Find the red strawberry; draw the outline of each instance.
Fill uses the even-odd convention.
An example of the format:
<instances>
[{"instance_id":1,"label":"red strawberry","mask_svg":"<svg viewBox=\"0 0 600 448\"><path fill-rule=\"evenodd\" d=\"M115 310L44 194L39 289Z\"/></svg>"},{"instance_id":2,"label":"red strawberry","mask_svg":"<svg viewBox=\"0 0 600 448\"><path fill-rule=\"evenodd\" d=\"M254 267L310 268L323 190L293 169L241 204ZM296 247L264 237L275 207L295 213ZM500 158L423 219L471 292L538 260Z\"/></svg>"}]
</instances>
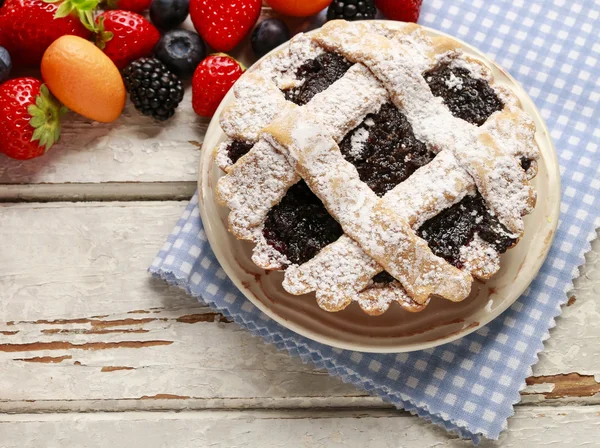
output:
<instances>
[{"instance_id":1,"label":"red strawberry","mask_svg":"<svg viewBox=\"0 0 600 448\"><path fill-rule=\"evenodd\" d=\"M115 9L135 12L140 13L148 9L152 0L108 0L106 3L107 9Z\"/></svg>"},{"instance_id":2,"label":"red strawberry","mask_svg":"<svg viewBox=\"0 0 600 448\"><path fill-rule=\"evenodd\" d=\"M192 103L194 111L199 115L205 117L211 117L215 112L221 101L236 81L242 74L245 68L233 58L225 54L220 53L209 56L200 63L196 69L192 81Z\"/></svg>"},{"instance_id":3,"label":"red strawberry","mask_svg":"<svg viewBox=\"0 0 600 448\"><path fill-rule=\"evenodd\" d=\"M129 11L116 10L114 11L108 11L100 15L96 21L98 30L97 33L96 43L115 64L120 70L132 61L150 55L154 47L160 38L159 32L150 22L140 15Z\"/></svg>"},{"instance_id":4,"label":"red strawberry","mask_svg":"<svg viewBox=\"0 0 600 448\"><path fill-rule=\"evenodd\" d=\"M74 7L67 10L63 7L61 12L66 13L63 17L54 18L59 6L54 3L48 3L41 0L7 0L0 10L0 41L13 57L15 65L39 65L44 52L51 43L63 35L76 35L88 39L92 32L87 30L73 11Z\"/></svg>"},{"instance_id":5,"label":"red strawberry","mask_svg":"<svg viewBox=\"0 0 600 448\"><path fill-rule=\"evenodd\" d=\"M190 0L190 16L195 28L205 41L214 49L218 51L228 51L234 48L246 36L258 19L261 9L262 0Z\"/></svg>"},{"instance_id":6,"label":"red strawberry","mask_svg":"<svg viewBox=\"0 0 600 448\"><path fill-rule=\"evenodd\" d=\"M422 0L375 0L376 7L389 19L407 22L417 22L419 16Z\"/></svg>"},{"instance_id":7,"label":"red strawberry","mask_svg":"<svg viewBox=\"0 0 600 448\"><path fill-rule=\"evenodd\" d=\"M0 108L3 112L0 116L0 152L17 159L29 159L43 155L60 137L60 119L67 109L58 102L41 81L34 78L17 78L0 85Z\"/></svg>"}]
</instances>

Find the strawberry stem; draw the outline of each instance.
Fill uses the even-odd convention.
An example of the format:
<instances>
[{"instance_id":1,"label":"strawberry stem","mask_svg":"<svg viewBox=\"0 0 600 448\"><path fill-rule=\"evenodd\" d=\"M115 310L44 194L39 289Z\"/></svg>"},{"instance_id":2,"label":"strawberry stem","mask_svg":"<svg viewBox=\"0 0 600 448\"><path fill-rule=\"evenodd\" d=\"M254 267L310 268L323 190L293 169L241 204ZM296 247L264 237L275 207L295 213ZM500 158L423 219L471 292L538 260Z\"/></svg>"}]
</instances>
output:
<instances>
[{"instance_id":1,"label":"strawberry stem","mask_svg":"<svg viewBox=\"0 0 600 448\"><path fill-rule=\"evenodd\" d=\"M68 109L59 102L50 92L45 84L40 87L40 92L36 99L35 105L30 105L27 110L31 117L29 123L34 129L31 141L37 141L40 147L44 147L47 152L53 145L59 141L61 133L61 120Z\"/></svg>"},{"instance_id":2,"label":"strawberry stem","mask_svg":"<svg viewBox=\"0 0 600 448\"><path fill-rule=\"evenodd\" d=\"M54 18L56 19L65 17L73 13L76 13L84 27L90 31L96 33L96 28L94 16L94 12L98 9L99 4L99 0L42 0L47 3L61 3L55 13Z\"/></svg>"},{"instance_id":3,"label":"strawberry stem","mask_svg":"<svg viewBox=\"0 0 600 448\"><path fill-rule=\"evenodd\" d=\"M96 25L95 23L95 29L94 31L96 35L95 38L95 42L97 47L103 50L105 47L107 42L113 39L114 33L109 31L105 31L104 25L104 21L105 17L100 16Z\"/></svg>"}]
</instances>

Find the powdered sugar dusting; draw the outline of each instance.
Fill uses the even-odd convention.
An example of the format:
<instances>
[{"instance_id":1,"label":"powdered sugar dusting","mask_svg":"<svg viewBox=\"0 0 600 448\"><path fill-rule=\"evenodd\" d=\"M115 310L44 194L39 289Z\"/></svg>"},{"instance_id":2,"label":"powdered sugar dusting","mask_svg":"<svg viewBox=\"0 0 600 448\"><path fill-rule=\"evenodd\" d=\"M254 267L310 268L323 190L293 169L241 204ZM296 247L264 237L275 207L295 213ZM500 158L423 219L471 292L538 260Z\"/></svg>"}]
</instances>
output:
<instances>
[{"instance_id":1,"label":"powdered sugar dusting","mask_svg":"<svg viewBox=\"0 0 600 448\"><path fill-rule=\"evenodd\" d=\"M316 291L317 300L321 306L330 311L337 311L344 308L356 297L357 293L366 287L372 277L382 270L379 265L370 257L348 236L343 235L339 240L321 250L314 258L299 266L291 266L285 271L284 288L292 294L303 294ZM335 282L332 276L335 272Z\"/></svg>"},{"instance_id":2,"label":"powdered sugar dusting","mask_svg":"<svg viewBox=\"0 0 600 448\"><path fill-rule=\"evenodd\" d=\"M451 72L448 78L444 80L444 82L449 89L457 91L462 90L463 86L462 79L457 77Z\"/></svg>"},{"instance_id":3,"label":"powdered sugar dusting","mask_svg":"<svg viewBox=\"0 0 600 448\"><path fill-rule=\"evenodd\" d=\"M452 151L462 165L474 179L476 184L492 210L502 222L517 235L522 234L523 228L522 216L530 212L535 200L535 194L513 156L503 156L511 152L500 147L503 142L494 142L489 134L485 134L487 138L479 138L483 131L464 121L453 116L440 98L433 96L426 82L419 73L414 72L412 58L404 52L398 50L386 39L378 35L365 33L359 34L355 25L339 22L329 22L316 38L325 47L340 52L350 60L363 62L386 87L397 107L402 109L411 123L416 137L437 149Z\"/></svg>"},{"instance_id":4,"label":"powdered sugar dusting","mask_svg":"<svg viewBox=\"0 0 600 448\"><path fill-rule=\"evenodd\" d=\"M531 164L529 168L526 172L527 179L532 179L537 173L537 160L539 157L539 150L534 138L535 134L535 125L529 116L519 108L513 107L509 110L494 114L482 127L493 139L501 147L507 149L509 153L515 157L521 157L530 160ZM514 126L515 121L522 124L519 126Z\"/></svg>"},{"instance_id":5,"label":"powdered sugar dusting","mask_svg":"<svg viewBox=\"0 0 600 448\"><path fill-rule=\"evenodd\" d=\"M349 154L352 158L356 159L360 158L364 151L366 142L368 141L369 135L369 131L364 128L359 128L353 132L351 139L351 146Z\"/></svg>"},{"instance_id":6,"label":"powdered sugar dusting","mask_svg":"<svg viewBox=\"0 0 600 448\"><path fill-rule=\"evenodd\" d=\"M483 280L491 278L500 268L500 258L498 252L488 243L483 240L476 234L474 238L467 246L460 247L460 262L476 277Z\"/></svg>"},{"instance_id":7,"label":"powdered sugar dusting","mask_svg":"<svg viewBox=\"0 0 600 448\"><path fill-rule=\"evenodd\" d=\"M253 72L258 73L266 77L281 90L297 87L302 84L303 80L297 80L295 75L298 68L305 62L316 57L325 51L319 46L308 36L302 33L295 36L291 39L289 47L282 51L270 57L263 60L253 68Z\"/></svg>"},{"instance_id":8,"label":"powdered sugar dusting","mask_svg":"<svg viewBox=\"0 0 600 448\"><path fill-rule=\"evenodd\" d=\"M418 228L427 220L434 217L441 211L457 203L470 191L475 189L474 181L458 163L451 152L442 152L435 157L433 161L417 170L404 182L398 185L384 196L386 204L408 220L413 228Z\"/></svg>"},{"instance_id":9,"label":"powdered sugar dusting","mask_svg":"<svg viewBox=\"0 0 600 448\"><path fill-rule=\"evenodd\" d=\"M372 283L358 295L357 301L362 310L367 314L375 316L383 314L389 307L392 302L397 302L405 311L414 312L422 311L427 305L429 300L421 304L414 302L406 293L399 282L395 281L389 284L383 285Z\"/></svg>"},{"instance_id":10,"label":"powdered sugar dusting","mask_svg":"<svg viewBox=\"0 0 600 448\"><path fill-rule=\"evenodd\" d=\"M220 123L223 130L230 138L254 142L258 140L260 131L271 121L275 115L286 103L284 95L275 85L262 75L252 73L241 78L236 85L237 100L225 109L220 117Z\"/></svg>"},{"instance_id":11,"label":"powdered sugar dusting","mask_svg":"<svg viewBox=\"0 0 600 448\"><path fill-rule=\"evenodd\" d=\"M228 139L223 142L216 147L215 152L215 160L218 167L227 173L230 169L230 165L232 165L232 162L230 158L227 150L228 146L232 143L232 139Z\"/></svg>"},{"instance_id":12,"label":"powdered sugar dusting","mask_svg":"<svg viewBox=\"0 0 600 448\"><path fill-rule=\"evenodd\" d=\"M473 77L491 80L490 72L479 62L460 55L452 41L444 38L432 43L416 24L406 24L399 33L379 24L332 22L313 39L302 35L293 39L289 50L265 60L253 71L260 79L236 84L236 108L221 117L223 128L233 138L256 141L267 124L272 123L262 141L230 168L229 181L219 182L218 195L231 208L230 225L235 235L256 241L253 261L267 269L279 269L289 264L289 260L267 244L262 235L262 224L268 211L298 179L294 165L344 228L346 234L319 252L314 258L300 266L291 265L286 269L284 287L295 295L316 291L320 306L331 311L342 309L355 299L368 314L382 314L394 300L407 310L418 311L426 305L430 294L466 296L471 279L433 255L424 241L416 237L411 230L458 201L477 186L501 221L516 220L517 226L506 226L519 233L518 223L532 205L532 191L526 183L526 177L532 177L531 167L526 176L517 166L516 157L538 158L531 121L518 107L518 101L510 91L490 84L506 101L505 110L496 113L479 129L453 117L440 99L434 97L419 73L445 59L469 70ZM405 112L417 137L439 153L433 161L420 169L380 200L359 180L354 166L344 161L335 144L388 100L388 90L394 103ZM323 48L337 52L356 62L343 77L302 108L292 107L280 113L287 106L279 90L299 85L304 81L295 79L295 72L301 64L323 52ZM480 278L495 272L496 251L477 237L470 245L461 249L461 259L467 271ZM368 280L383 270L383 266L403 283L407 283L420 304L411 300L399 283L374 284ZM361 150L369 134L367 123L352 134L352 152ZM447 86L460 90L460 79L449 77ZM431 285L451 283L444 291ZM266 157L266 165L260 165L260 157Z\"/></svg>"},{"instance_id":13,"label":"powdered sugar dusting","mask_svg":"<svg viewBox=\"0 0 600 448\"><path fill-rule=\"evenodd\" d=\"M324 126L326 132L337 142L341 141L348 132L360 124L367 115L378 111L382 104L388 100L387 92L376 79L369 74L369 69L357 63L349 69L345 75L323 92L316 95L304 108L313 121Z\"/></svg>"},{"instance_id":14,"label":"powdered sugar dusting","mask_svg":"<svg viewBox=\"0 0 600 448\"><path fill-rule=\"evenodd\" d=\"M231 209L229 216L230 229L238 238L252 240L254 235L253 229L262 223L271 207L278 203L283 197L288 188L300 179L286 157L265 141L261 140L233 166L229 174L221 178L217 185L217 199Z\"/></svg>"},{"instance_id":15,"label":"powdered sugar dusting","mask_svg":"<svg viewBox=\"0 0 600 448\"><path fill-rule=\"evenodd\" d=\"M287 257L268 244L263 234L263 227L262 225L254 229L252 239L256 245L256 249L253 251L252 260L258 267L268 270L278 270L283 269L291 264Z\"/></svg>"},{"instance_id":16,"label":"powdered sugar dusting","mask_svg":"<svg viewBox=\"0 0 600 448\"><path fill-rule=\"evenodd\" d=\"M433 254L426 243L414 234L406 220L388 208L359 177L355 167L344 159L338 147L319 124L312 122L313 117L306 114L306 109L294 108L281 115L265 129L265 138L280 150L287 152L297 161L297 169L309 186L340 224L346 234L356 241L363 250L399 280L414 301L423 304L433 293L451 300L462 300L469 294L471 280L470 275L459 270Z\"/></svg>"}]
</instances>

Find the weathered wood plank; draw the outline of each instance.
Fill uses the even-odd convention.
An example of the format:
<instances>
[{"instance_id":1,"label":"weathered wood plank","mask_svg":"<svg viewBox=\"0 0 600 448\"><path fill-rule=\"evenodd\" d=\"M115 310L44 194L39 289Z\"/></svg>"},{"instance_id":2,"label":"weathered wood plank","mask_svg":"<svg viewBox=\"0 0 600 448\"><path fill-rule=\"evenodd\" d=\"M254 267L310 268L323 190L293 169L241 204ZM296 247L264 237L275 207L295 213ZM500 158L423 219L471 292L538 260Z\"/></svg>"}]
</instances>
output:
<instances>
[{"instance_id":1,"label":"weathered wood plank","mask_svg":"<svg viewBox=\"0 0 600 448\"><path fill-rule=\"evenodd\" d=\"M92 203L0 204L0 318L0 411L100 410L242 408L382 406L382 402L277 351L175 289L149 277L146 270L185 206L185 202L133 202L125 203ZM600 290L600 242L596 242L574 293L578 299L567 307L540 362L523 397L527 403L576 401L589 404L600 403L598 392L600 322L595 300Z\"/></svg>"},{"instance_id":2,"label":"weathered wood plank","mask_svg":"<svg viewBox=\"0 0 600 448\"><path fill-rule=\"evenodd\" d=\"M191 105L192 92L188 79L184 98L173 118L163 124L142 115L128 102L123 115L113 123L103 124L91 121L74 113L69 113L64 122L61 142L43 157L25 161L13 160L0 153L0 200L14 200L22 198L29 200L101 200L137 197L155 200L157 196L172 199L182 198L168 183L184 184L187 198L194 192L202 141L210 120L196 116ZM231 54L249 67L256 59L252 53L249 36ZM310 23L305 19L284 18L293 33L306 30ZM277 15L269 8L263 8L261 18L273 17ZM104 188L98 184L108 182L116 184L121 188ZM194 30L189 17L183 27ZM150 187L150 183L159 183Z\"/></svg>"},{"instance_id":3,"label":"weathered wood plank","mask_svg":"<svg viewBox=\"0 0 600 448\"><path fill-rule=\"evenodd\" d=\"M141 446L148 448L170 446L183 447L257 447L266 448L287 446L328 447L397 447L412 448L471 447L471 443L448 434L442 429L406 413L373 410L323 411L278 410L278 411L147 413L140 412L124 413L26 415L0 415L0 433L2 437L2 446L6 448L55 447L75 446L79 448ZM501 446L506 448L537 447L594 446L600 434L600 406L545 408L520 407L509 423L509 431L504 432L498 442L485 441L480 445L484 448Z\"/></svg>"},{"instance_id":4,"label":"weathered wood plank","mask_svg":"<svg viewBox=\"0 0 600 448\"><path fill-rule=\"evenodd\" d=\"M0 184L35 184L125 182L151 182L196 181L200 150L199 145L202 141L209 121L196 116L191 107L191 91L188 87L184 100L175 115L167 125L158 124L150 118L140 115L129 102L122 116L115 123L103 124L94 122L70 112L64 123L61 142L43 157L25 161L12 160L0 153Z\"/></svg>"},{"instance_id":5,"label":"weathered wood plank","mask_svg":"<svg viewBox=\"0 0 600 448\"><path fill-rule=\"evenodd\" d=\"M172 182L105 182L101 183L29 184L22 185L18 184L0 186L0 202L50 202L58 200L65 201L113 201L116 197L120 201L143 200L187 200L192 197L198 185L195 181L174 181Z\"/></svg>"},{"instance_id":6,"label":"weathered wood plank","mask_svg":"<svg viewBox=\"0 0 600 448\"><path fill-rule=\"evenodd\" d=\"M38 400L97 400L148 397L169 395L200 398L296 397L357 395L356 390L269 347L232 324L228 324L179 290L149 277L146 270L184 207L185 203L53 204L5 204L0 207L0 239L3 243L0 262L0 399L11 401ZM35 358L43 358L52 362L29 362ZM115 366L132 369L115 370ZM23 223L36 223L33 228Z\"/></svg>"}]
</instances>

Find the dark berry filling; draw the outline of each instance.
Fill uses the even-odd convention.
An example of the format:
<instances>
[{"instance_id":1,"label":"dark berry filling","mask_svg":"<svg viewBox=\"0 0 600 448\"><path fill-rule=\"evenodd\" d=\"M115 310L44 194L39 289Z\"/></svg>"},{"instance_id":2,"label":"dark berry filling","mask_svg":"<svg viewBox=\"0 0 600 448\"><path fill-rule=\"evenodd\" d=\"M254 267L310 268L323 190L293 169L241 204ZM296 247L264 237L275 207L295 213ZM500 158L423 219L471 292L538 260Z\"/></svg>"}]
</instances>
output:
<instances>
[{"instance_id":1,"label":"dark berry filling","mask_svg":"<svg viewBox=\"0 0 600 448\"><path fill-rule=\"evenodd\" d=\"M387 284L392 282L396 279L390 274L386 271L381 272L372 278L374 279L372 279L374 283L383 284Z\"/></svg>"},{"instance_id":2,"label":"dark berry filling","mask_svg":"<svg viewBox=\"0 0 600 448\"><path fill-rule=\"evenodd\" d=\"M362 124L344 138L340 145L341 152L347 160L356 166L360 179L368 185L378 196L382 196L397 185L407 179L416 169L427 164L434 158L435 154L427 149L425 144L417 139L414 134L411 125L404 114L393 105L388 103L381 107L378 113L368 115Z\"/></svg>"},{"instance_id":3,"label":"dark berry filling","mask_svg":"<svg viewBox=\"0 0 600 448\"><path fill-rule=\"evenodd\" d=\"M336 81L343 77L352 64L343 57L334 53L323 53L313 59L306 62L296 70L296 75L297 79L304 79L303 84L298 87L284 91L286 99L293 102L298 105L304 105L310 101L315 95L325 90Z\"/></svg>"},{"instance_id":4,"label":"dark berry filling","mask_svg":"<svg viewBox=\"0 0 600 448\"><path fill-rule=\"evenodd\" d=\"M301 264L311 259L324 247L334 242L343 234L343 230L336 220L330 216L324 205L302 180L290 188L280 203L272 208L267 216L263 232L267 243L286 256L292 263Z\"/></svg>"},{"instance_id":5,"label":"dark berry filling","mask_svg":"<svg viewBox=\"0 0 600 448\"><path fill-rule=\"evenodd\" d=\"M433 253L445 259L456 267L462 267L460 260L460 248L469 244L477 233L481 239L492 245L499 253L503 253L517 241L509 236L509 231L499 222L497 218L491 215L481 195L477 193L476 195L468 195L460 202L444 210L424 223L417 232L420 237L427 241Z\"/></svg>"},{"instance_id":6,"label":"dark berry filling","mask_svg":"<svg viewBox=\"0 0 600 448\"><path fill-rule=\"evenodd\" d=\"M381 196L409 177L416 169L429 163L435 156L424 144L416 138L406 116L391 104L384 104L376 114L371 114L339 144L344 157L356 167L360 177L377 195ZM342 228L308 187L303 180L289 189L283 200L269 211L263 232L267 243L286 256L292 263L302 264L314 257L321 249L337 240L343 233ZM477 234L502 254L515 243L504 226L489 212L481 194L466 197L457 204L445 210L423 224L417 233L427 241L432 251L457 267L461 267L460 248L470 243ZM426 79L435 95L442 97L454 115L474 124L481 125L494 112L504 106L485 81L471 78L467 70L460 68L450 68L446 63L426 73ZM288 100L300 105L305 104L344 75L352 64L338 54L326 53L303 64L297 71L297 79L304 79L303 86L283 92ZM228 149L230 157L234 162L252 147L242 142L233 142ZM372 278L375 283L384 284L394 281L392 276L384 271ZM526 171L531 164L530 160L522 158L521 165Z\"/></svg>"},{"instance_id":7,"label":"dark berry filling","mask_svg":"<svg viewBox=\"0 0 600 448\"><path fill-rule=\"evenodd\" d=\"M227 146L226 150L229 157L233 165L244 155L250 151L253 146L253 143L247 143L242 141L234 140Z\"/></svg>"},{"instance_id":8,"label":"dark berry filling","mask_svg":"<svg viewBox=\"0 0 600 448\"><path fill-rule=\"evenodd\" d=\"M492 113L503 109L504 105L489 85L486 80L472 78L467 68L451 67L447 63L438 66L425 73L424 77L434 95L442 98L454 116L481 127Z\"/></svg>"},{"instance_id":9,"label":"dark berry filling","mask_svg":"<svg viewBox=\"0 0 600 448\"><path fill-rule=\"evenodd\" d=\"M520 160L520 164L522 168L524 171L528 171L531 166L532 162L532 160L525 157L521 157Z\"/></svg>"},{"instance_id":10,"label":"dark berry filling","mask_svg":"<svg viewBox=\"0 0 600 448\"><path fill-rule=\"evenodd\" d=\"M356 166L361 179L377 194L381 196L411 175L415 170L431 161L434 156L423 143L415 138L411 125L403 114L391 104L384 104L378 113L369 115L359 126L342 141L340 148L346 159ZM268 243L288 258L293 263L301 264L311 259L322 248L338 239L343 233L341 227L329 214L324 206L303 181L289 189L283 200L269 212L264 229L264 235ZM381 275L376 281L386 283L394 279L388 273L387 277ZM358 152L355 140L357 135L363 137Z\"/></svg>"}]
</instances>

